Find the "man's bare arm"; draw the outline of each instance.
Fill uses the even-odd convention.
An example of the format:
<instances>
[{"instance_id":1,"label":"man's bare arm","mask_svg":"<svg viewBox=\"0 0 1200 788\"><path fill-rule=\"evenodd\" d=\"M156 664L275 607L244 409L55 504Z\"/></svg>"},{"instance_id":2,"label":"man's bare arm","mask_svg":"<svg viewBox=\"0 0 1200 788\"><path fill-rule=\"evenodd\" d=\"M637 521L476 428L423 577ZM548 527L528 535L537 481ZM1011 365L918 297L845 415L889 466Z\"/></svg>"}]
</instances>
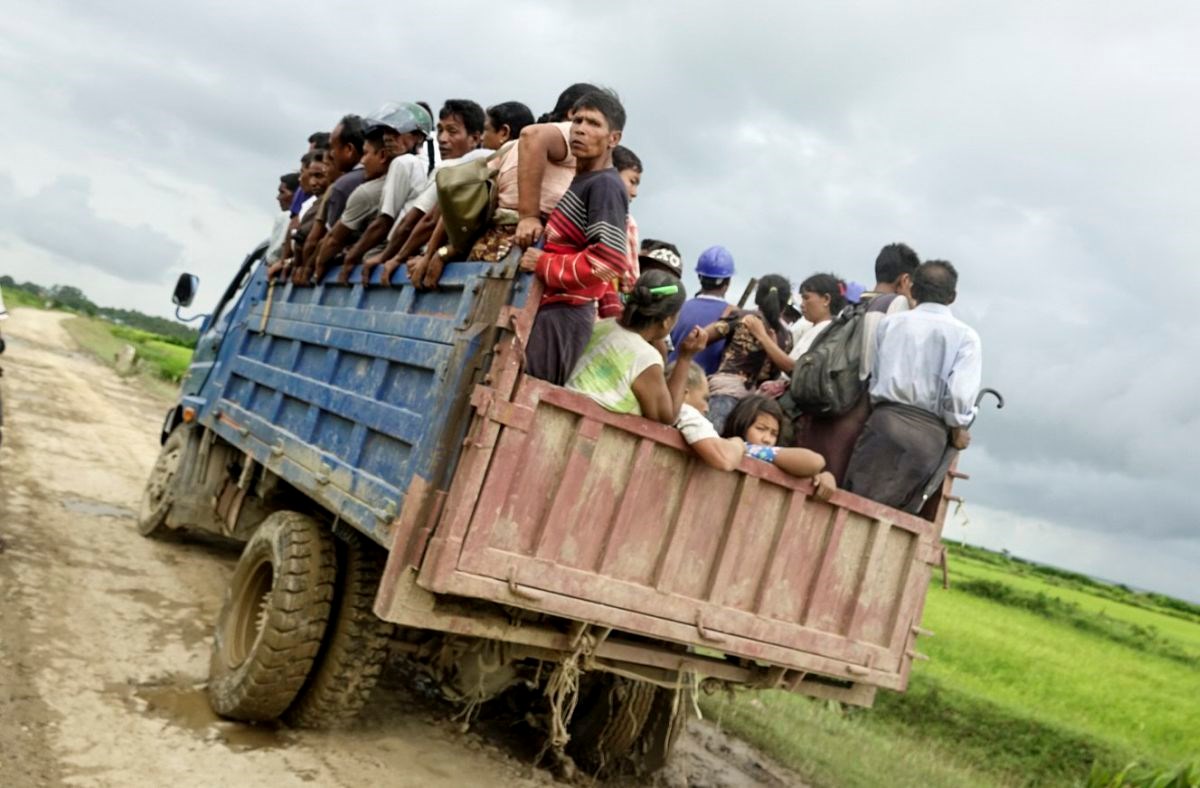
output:
<instances>
[{"instance_id":1,"label":"man's bare arm","mask_svg":"<svg viewBox=\"0 0 1200 788\"><path fill-rule=\"evenodd\" d=\"M536 124L523 128L518 144L519 157L518 164L518 213L520 218L515 237L516 244L526 249L537 241L543 229L540 218L540 206L541 190L547 164L551 162L561 162L567 157L569 150L560 130L552 124Z\"/></svg>"}]
</instances>

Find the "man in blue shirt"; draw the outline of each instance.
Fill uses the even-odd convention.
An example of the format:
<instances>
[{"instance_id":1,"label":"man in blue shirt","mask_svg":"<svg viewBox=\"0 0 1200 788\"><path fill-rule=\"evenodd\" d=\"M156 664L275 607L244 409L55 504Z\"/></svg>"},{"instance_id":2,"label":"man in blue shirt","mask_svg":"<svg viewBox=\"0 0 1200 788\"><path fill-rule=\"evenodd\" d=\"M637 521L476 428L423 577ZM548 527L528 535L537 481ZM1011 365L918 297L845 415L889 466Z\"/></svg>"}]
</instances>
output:
<instances>
[{"instance_id":1,"label":"man in blue shirt","mask_svg":"<svg viewBox=\"0 0 1200 788\"><path fill-rule=\"evenodd\" d=\"M696 271L700 281L700 293L685 303L674 328L671 333L672 346L676 348L694 327L704 328L720 319L734 308L725 299L735 266L732 254L723 246L713 246L702 252L697 262ZM721 340L710 344L693 359L709 375L716 373L727 341ZM675 360L677 351L671 351L670 360Z\"/></svg>"}]
</instances>

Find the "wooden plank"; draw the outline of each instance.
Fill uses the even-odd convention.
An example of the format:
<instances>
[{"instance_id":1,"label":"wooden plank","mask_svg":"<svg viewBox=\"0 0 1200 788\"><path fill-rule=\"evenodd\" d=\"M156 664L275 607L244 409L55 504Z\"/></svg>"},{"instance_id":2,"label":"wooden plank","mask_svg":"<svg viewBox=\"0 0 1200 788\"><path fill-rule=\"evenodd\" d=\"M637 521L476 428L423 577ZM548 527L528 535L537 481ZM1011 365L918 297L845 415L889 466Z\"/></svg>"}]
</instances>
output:
<instances>
[{"instance_id":1,"label":"wooden plank","mask_svg":"<svg viewBox=\"0 0 1200 788\"><path fill-rule=\"evenodd\" d=\"M759 480L753 477L743 476L732 506L729 507L728 516L716 558L711 569L703 599L715 602L714 594L728 586L735 571L744 569L738 562L739 555L738 544L754 526L755 503L759 492Z\"/></svg>"},{"instance_id":2,"label":"wooden plank","mask_svg":"<svg viewBox=\"0 0 1200 788\"><path fill-rule=\"evenodd\" d=\"M604 536L597 561L597 570L602 574L612 574L620 549L632 538L634 529L645 528L647 524L638 522L639 511L638 506L640 495L649 477L648 468L655 444L650 440L643 438L639 442L630 473L630 481L622 491L616 514Z\"/></svg>"},{"instance_id":3,"label":"wooden plank","mask_svg":"<svg viewBox=\"0 0 1200 788\"><path fill-rule=\"evenodd\" d=\"M577 507L587 479L587 472L592 460L596 445L604 426L598 422L583 419L567 451L568 460L558 482L548 510L538 525L538 535L533 552L537 557L550 560L559 558L569 531L579 525L569 514Z\"/></svg>"},{"instance_id":4,"label":"wooden plank","mask_svg":"<svg viewBox=\"0 0 1200 788\"><path fill-rule=\"evenodd\" d=\"M820 562L813 576L810 588L806 596L806 603L801 619L803 625L808 626L813 618L824 613L826 609L835 599L830 587L836 561L849 512L843 509L837 509L831 526L828 531Z\"/></svg>"},{"instance_id":5,"label":"wooden plank","mask_svg":"<svg viewBox=\"0 0 1200 788\"><path fill-rule=\"evenodd\" d=\"M864 593L868 584L874 580L877 568L884 551L891 526L888 521L880 519L873 522L867 557L860 570L853 597L853 603L850 614L845 624L844 633L852 639L859 639L864 621L870 610L864 599Z\"/></svg>"},{"instance_id":6,"label":"wooden plank","mask_svg":"<svg viewBox=\"0 0 1200 788\"><path fill-rule=\"evenodd\" d=\"M789 503L775 529L769 561L761 575L754 599L752 612L762 615L770 590L779 586L785 575L794 571L788 564L797 553L801 539L799 526L809 497L793 490L789 497Z\"/></svg>"},{"instance_id":7,"label":"wooden plank","mask_svg":"<svg viewBox=\"0 0 1200 788\"><path fill-rule=\"evenodd\" d=\"M610 607L618 611L652 611L655 616L694 626L699 614L708 629L812 651L864 664L868 657L886 662L888 651L881 646L853 642L838 634L796 624L789 624L759 617L750 612L712 604L684 594L657 592L640 584L598 575L593 572L564 566L554 561L530 558L492 549L480 553L462 554L457 572L448 587L454 588L460 575L489 577L506 581L510 571L514 571L523 585L538 592L553 593ZM699 640L696 631L688 642L710 645ZM506 593L505 600L515 599Z\"/></svg>"},{"instance_id":8,"label":"wooden plank","mask_svg":"<svg viewBox=\"0 0 1200 788\"><path fill-rule=\"evenodd\" d=\"M449 592L458 595L496 601L504 604L610 627L623 631L685 644L697 642L696 625L662 618L642 612L648 608L623 609L555 592L544 592L536 603L514 597L509 591L505 581L459 572L453 575ZM861 659L834 656L834 649L815 644L810 648L758 640L746 635L729 635L719 648L726 653L800 670L887 688L898 688L901 680L894 674L871 668L862 674L850 672L850 665L856 669L865 662L868 649L853 649ZM770 627L764 633L776 632L778 628Z\"/></svg>"}]
</instances>

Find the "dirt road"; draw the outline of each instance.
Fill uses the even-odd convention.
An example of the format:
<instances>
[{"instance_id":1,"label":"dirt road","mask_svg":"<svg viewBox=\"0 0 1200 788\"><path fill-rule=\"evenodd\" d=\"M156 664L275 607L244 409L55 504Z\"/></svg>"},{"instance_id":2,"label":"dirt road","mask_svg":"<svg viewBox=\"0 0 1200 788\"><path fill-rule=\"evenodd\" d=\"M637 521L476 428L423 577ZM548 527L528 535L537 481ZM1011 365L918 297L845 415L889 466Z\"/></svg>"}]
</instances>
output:
<instances>
[{"instance_id":1,"label":"dirt road","mask_svg":"<svg viewBox=\"0 0 1200 788\"><path fill-rule=\"evenodd\" d=\"M291 785L346 786L544 786L556 784L550 775L486 737L461 733L444 708L422 697L400 677L388 676L357 728L345 732L314 733L246 726L219 720L209 710L203 692L213 620L237 551L224 546L192 543L166 544L145 540L134 531L133 516L146 474L158 451L156 431L167 406L75 349L58 313L18 309L4 327L10 347L1 358L5 431L0 457L0 780L4 785L191 786ZM706 725L697 725L686 739L676 765L661 781L667 785L721 786L792 785L795 780L747 747Z\"/></svg>"}]
</instances>

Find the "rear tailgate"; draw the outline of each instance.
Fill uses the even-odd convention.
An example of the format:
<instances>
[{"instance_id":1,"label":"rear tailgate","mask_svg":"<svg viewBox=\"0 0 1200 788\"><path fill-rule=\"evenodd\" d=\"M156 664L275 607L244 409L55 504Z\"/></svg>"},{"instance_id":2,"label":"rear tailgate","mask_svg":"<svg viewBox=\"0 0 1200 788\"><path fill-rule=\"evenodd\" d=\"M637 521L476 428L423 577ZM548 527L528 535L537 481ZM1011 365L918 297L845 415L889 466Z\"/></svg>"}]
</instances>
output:
<instances>
[{"instance_id":1,"label":"rear tailgate","mask_svg":"<svg viewBox=\"0 0 1200 788\"><path fill-rule=\"evenodd\" d=\"M479 413L420 576L420 584L432 591L481 598L685 644L698 645L799 670L892 689L905 689L931 565L939 561L942 550L932 523L841 491L828 503L811 496L811 485L758 461L744 460L740 472L719 472L698 462L675 430L639 418L610 414L585 398L537 380L523 378L511 402L490 388L478 387L473 401Z\"/></svg>"}]
</instances>

